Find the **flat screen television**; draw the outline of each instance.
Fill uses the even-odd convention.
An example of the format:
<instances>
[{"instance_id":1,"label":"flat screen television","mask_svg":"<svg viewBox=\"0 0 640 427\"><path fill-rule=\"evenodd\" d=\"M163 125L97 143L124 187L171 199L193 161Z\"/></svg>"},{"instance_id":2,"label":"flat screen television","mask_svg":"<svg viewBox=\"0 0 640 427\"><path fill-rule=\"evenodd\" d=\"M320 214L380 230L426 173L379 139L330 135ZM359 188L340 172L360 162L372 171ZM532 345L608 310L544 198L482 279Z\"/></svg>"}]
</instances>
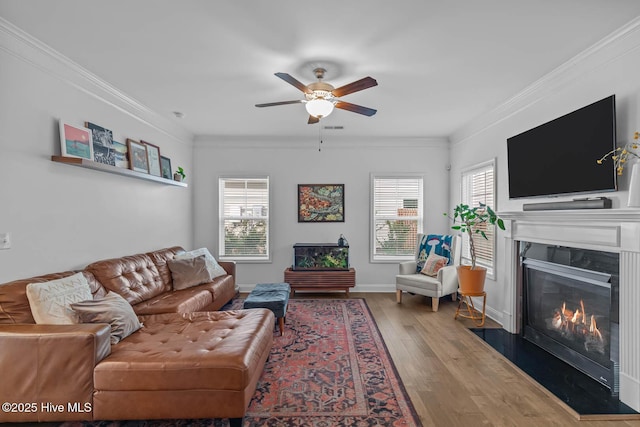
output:
<instances>
[{"instance_id":1,"label":"flat screen television","mask_svg":"<svg viewBox=\"0 0 640 427\"><path fill-rule=\"evenodd\" d=\"M520 198L615 191L617 187L616 174L613 162L610 158L601 165L596 162L603 155L616 147L616 127L615 94L539 126L507 139L509 195L510 199Z\"/></svg>"}]
</instances>

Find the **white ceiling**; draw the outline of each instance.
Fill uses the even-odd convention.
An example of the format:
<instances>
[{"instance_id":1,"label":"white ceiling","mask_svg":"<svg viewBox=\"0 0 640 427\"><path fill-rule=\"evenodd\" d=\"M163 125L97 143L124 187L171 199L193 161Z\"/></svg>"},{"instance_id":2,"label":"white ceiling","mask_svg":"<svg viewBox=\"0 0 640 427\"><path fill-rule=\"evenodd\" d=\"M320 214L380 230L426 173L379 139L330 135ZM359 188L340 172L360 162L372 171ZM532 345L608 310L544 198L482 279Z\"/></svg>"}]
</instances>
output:
<instances>
[{"instance_id":1,"label":"white ceiling","mask_svg":"<svg viewBox=\"0 0 640 427\"><path fill-rule=\"evenodd\" d=\"M290 136L317 134L317 125L307 125L307 114L302 104L262 108L253 107L257 103L302 99L302 93L272 74L285 71L306 84L314 82L311 63L328 64L326 81L338 87L369 75L379 81L376 87L345 96L343 100L379 110L372 118L339 109L320 123L324 126L344 126L343 136L447 137L471 120L506 101L549 72L640 15L640 0L400 0L326 0L319 3L301 0L134 0L0 0L0 16L42 41L143 104L197 135L241 135ZM173 117L173 110L185 113L183 120Z\"/></svg>"}]
</instances>

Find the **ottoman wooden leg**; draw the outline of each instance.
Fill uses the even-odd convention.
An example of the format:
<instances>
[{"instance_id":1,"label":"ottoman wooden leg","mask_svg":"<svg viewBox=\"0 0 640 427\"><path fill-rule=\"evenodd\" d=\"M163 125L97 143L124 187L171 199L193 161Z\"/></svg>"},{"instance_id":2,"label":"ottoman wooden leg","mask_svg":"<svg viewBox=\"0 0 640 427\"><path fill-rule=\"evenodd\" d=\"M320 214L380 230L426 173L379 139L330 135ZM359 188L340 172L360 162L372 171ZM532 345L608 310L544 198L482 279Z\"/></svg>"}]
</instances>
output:
<instances>
[{"instance_id":1,"label":"ottoman wooden leg","mask_svg":"<svg viewBox=\"0 0 640 427\"><path fill-rule=\"evenodd\" d=\"M281 337L282 336L284 332L284 322L285 318L283 317L282 317L278 319L279 328L280 332Z\"/></svg>"}]
</instances>

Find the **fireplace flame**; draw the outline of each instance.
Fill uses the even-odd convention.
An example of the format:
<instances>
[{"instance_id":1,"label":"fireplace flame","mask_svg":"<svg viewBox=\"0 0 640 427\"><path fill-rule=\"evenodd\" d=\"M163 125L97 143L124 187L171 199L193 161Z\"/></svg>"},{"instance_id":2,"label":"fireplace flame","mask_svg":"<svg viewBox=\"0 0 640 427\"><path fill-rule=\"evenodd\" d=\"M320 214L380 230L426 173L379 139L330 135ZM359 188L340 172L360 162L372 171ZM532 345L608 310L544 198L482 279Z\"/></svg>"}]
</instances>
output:
<instances>
[{"instance_id":1,"label":"fireplace flame","mask_svg":"<svg viewBox=\"0 0 640 427\"><path fill-rule=\"evenodd\" d=\"M591 342L596 341L603 342L603 335L597 327L595 315L587 316L583 300L580 300L580 306L573 310L567 309L566 302L563 302L561 309L556 310L551 320L552 327L559 330L564 333L570 334L576 336L582 336L586 338Z\"/></svg>"},{"instance_id":2,"label":"fireplace flame","mask_svg":"<svg viewBox=\"0 0 640 427\"><path fill-rule=\"evenodd\" d=\"M581 317L581 314L579 308L573 315L571 319L571 322L575 324L576 323L578 323Z\"/></svg>"},{"instance_id":3,"label":"fireplace flame","mask_svg":"<svg viewBox=\"0 0 640 427\"><path fill-rule=\"evenodd\" d=\"M602 335L598 329L596 324L596 320L594 315L591 315L590 320L589 332L590 332L592 336L596 337L600 340L602 341L603 340Z\"/></svg>"}]
</instances>

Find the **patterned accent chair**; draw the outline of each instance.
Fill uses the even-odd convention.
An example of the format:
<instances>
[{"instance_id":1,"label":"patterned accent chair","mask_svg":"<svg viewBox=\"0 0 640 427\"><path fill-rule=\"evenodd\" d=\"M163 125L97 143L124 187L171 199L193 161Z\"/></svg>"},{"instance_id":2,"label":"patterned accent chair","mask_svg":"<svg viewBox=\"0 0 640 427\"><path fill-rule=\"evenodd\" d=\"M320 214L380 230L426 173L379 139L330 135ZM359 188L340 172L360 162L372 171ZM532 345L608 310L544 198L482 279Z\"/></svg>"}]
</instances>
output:
<instances>
[{"instance_id":1,"label":"patterned accent chair","mask_svg":"<svg viewBox=\"0 0 640 427\"><path fill-rule=\"evenodd\" d=\"M456 235L452 237L452 242L450 251L451 255L451 264L445 266L438 270L437 275L433 277L417 272L420 248L424 234L418 234L415 255L415 260L400 263L399 268L399 273L396 277L396 291L397 303L402 303L402 293L405 292L431 297L432 301L432 309L434 312L438 311L439 303L439 298L447 295L451 295L454 302L457 298L457 291L459 286L456 267L460 265L461 253L461 237Z\"/></svg>"}]
</instances>

